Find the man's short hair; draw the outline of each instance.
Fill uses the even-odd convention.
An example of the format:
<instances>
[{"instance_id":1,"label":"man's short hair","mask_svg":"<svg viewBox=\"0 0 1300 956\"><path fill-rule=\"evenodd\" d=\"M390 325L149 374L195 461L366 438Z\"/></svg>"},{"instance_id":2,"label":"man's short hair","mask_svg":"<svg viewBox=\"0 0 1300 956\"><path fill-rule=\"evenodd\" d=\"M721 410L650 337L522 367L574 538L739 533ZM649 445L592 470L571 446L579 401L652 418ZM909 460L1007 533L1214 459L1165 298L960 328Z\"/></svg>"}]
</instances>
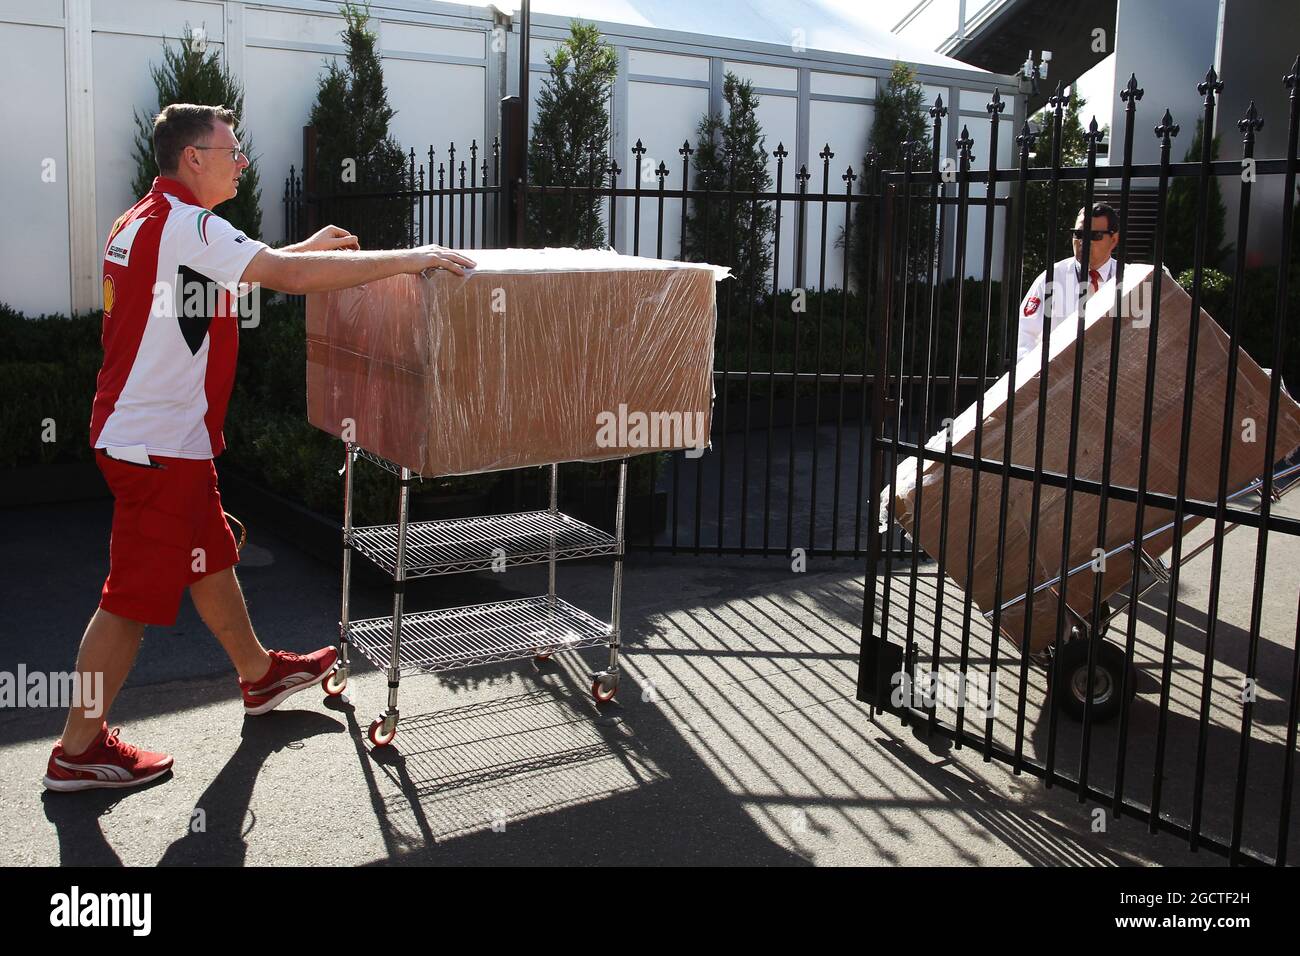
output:
<instances>
[{"instance_id":1,"label":"man's short hair","mask_svg":"<svg viewBox=\"0 0 1300 956\"><path fill-rule=\"evenodd\" d=\"M237 120L236 114L223 106L211 106L181 103L168 105L155 118L153 124L153 140L155 157L160 173L170 175L177 171L183 148L200 143L213 129L214 121L218 120L234 127Z\"/></svg>"},{"instance_id":2,"label":"man's short hair","mask_svg":"<svg viewBox=\"0 0 1300 956\"><path fill-rule=\"evenodd\" d=\"M1119 218L1117 213L1111 205L1103 202L1099 202L1094 204L1091 208L1091 212L1088 219L1104 216L1107 220L1107 228L1113 232L1117 232L1119 228ZM1080 213L1082 214L1084 210L1081 208Z\"/></svg>"}]
</instances>

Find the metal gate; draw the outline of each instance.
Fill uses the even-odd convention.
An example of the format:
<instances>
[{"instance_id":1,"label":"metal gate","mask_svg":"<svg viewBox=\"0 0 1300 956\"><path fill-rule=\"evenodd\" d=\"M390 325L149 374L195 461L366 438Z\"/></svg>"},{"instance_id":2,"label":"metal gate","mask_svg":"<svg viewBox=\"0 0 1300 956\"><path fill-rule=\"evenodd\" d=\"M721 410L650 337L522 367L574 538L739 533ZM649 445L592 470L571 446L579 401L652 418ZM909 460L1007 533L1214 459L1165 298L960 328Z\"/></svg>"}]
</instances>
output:
<instances>
[{"instance_id":1,"label":"metal gate","mask_svg":"<svg viewBox=\"0 0 1300 956\"><path fill-rule=\"evenodd\" d=\"M989 171L972 172L971 138L963 128L956 170L941 169L938 148L887 178L873 325L876 388L872 395L866 583L858 698L997 761L1164 831L1242 862L1284 865L1298 847L1291 825L1300 674L1297 646L1300 548L1290 444L1296 410L1281 381L1297 382L1296 174L1299 58L1280 88L1254 94L1288 130L1285 158L1253 157L1262 117L1254 102L1240 122L1242 160L1217 161L1208 134L1190 161L1172 161L1174 138L1198 119L1143 109L1136 77L1122 90L1125 156L1101 175L1119 179L1119 241L1113 291L1078 276L1083 297L1076 305L1048 284L1044 303L1018 303L1032 276L1015 267L1000 302L993 297L988 255L997 229L1014 264L1037 244L1049 266L1070 249L1058 239L1080 208L1062 197L1082 184L1083 206L1092 212L1098 186L1096 121L1086 130L1086 165L1062 166L1063 90L1055 91L1051 142L1041 142L1027 123L1019 134L1017 168L997 169L998 101L989 103ZM958 282L948 303L939 282L954 255L956 275L966 274L968 209L991 183L1011 201L1000 222L985 218L983 272L975 298ZM1206 259L1213 181L1237 198L1236 247L1225 293ZM1126 224L1133 189L1152 186L1157 200L1152 267L1127 262ZM1175 276L1163 271L1179 202L1195 212L1186 307ZM1043 313L1043 343L1015 366L1021 318ZM1211 69L1202 85L1201 129L1213 132L1221 82ZM1281 205L1281 232L1252 239L1251 212ZM1146 127L1159 139L1159 164L1134 164L1131 145ZM1047 235L1026 230L1028 209L1047 202ZM1264 247L1281 253L1272 275L1251 265ZM932 108L932 143L940 143L946 108ZM1096 239L1090 217L1083 222L1082 261ZM1219 325L1189 320L1209 304ZM1050 165L1030 165L1034 150L1049 150ZM1209 493L1195 492L1206 473L1217 476ZM1261 414L1246 422L1241 410L1253 402ZM900 527L910 532L900 547L890 543ZM941 378L974 386L946 388Z\"/></svg>"}]
</instances>

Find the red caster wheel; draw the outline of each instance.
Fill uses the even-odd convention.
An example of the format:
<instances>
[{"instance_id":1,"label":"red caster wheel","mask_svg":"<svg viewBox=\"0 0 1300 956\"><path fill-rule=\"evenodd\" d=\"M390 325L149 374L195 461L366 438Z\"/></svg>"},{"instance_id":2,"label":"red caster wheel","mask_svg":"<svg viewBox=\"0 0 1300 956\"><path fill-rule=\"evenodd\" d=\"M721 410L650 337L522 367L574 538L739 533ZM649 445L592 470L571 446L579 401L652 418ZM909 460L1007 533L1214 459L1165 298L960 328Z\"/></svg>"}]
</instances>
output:
<instances>
[{"instance_id":1,"label":"red caster wheel","mask_svg":"<svg viewBox=\"0 0 1300 956\"><path fill-rule=\"evenodd\" d=\"M337 668L329 674L323 682L322 686L327 697L336 697L341 696L346 688L348 677L348 671L344 668Z\"/></svg>"},{"instance_id":2,"label":"red caster wheel","mask_svg":"<svg viewBox=\"0 0 1300 956\"><path fill-rule=\"evenodd\" d=\"M618 686L618 680L616 675L602 675L596 677L592 685L592 696L599 703L606 703L614 699Z\"/></svg>"},{"instance_id":3,"label":"red caster wheel","mask_svg":"<svg viewBox=\"0 0 1300 956\"><path fill-rule=\"evenodd\" d=\"M375 747L384 747L389 745L395 737L397 728L395 719L390 728L385 730L386 718L382 716L375 719L369 727L368 735L371 742Z\"/></svg>"}]
</instances>

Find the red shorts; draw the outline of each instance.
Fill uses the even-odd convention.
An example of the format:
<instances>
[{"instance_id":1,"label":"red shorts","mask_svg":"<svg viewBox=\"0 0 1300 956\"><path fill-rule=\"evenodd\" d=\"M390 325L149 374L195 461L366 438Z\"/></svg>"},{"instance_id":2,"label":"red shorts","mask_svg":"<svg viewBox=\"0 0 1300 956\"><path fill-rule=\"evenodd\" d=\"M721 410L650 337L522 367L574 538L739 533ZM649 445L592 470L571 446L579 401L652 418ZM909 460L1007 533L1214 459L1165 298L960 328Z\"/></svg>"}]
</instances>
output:
<instances>
[{"instance_id":1,"label":"red shorts","mask_svg":"<svg viewBox=\"0 0 1300 956\"><path fill-rule=\"evenodd\" d=\"M102 591L100 607L121 617L148 624L167 626L175 623L184 589L207 575L233 566L239 561L235 538L224 516L213 461L151 456L151 460L162 467L152 467L111 458L101 449L96 452L95 459L115 499L110 544L110 571Z\"/></svg>"}]
</instances>

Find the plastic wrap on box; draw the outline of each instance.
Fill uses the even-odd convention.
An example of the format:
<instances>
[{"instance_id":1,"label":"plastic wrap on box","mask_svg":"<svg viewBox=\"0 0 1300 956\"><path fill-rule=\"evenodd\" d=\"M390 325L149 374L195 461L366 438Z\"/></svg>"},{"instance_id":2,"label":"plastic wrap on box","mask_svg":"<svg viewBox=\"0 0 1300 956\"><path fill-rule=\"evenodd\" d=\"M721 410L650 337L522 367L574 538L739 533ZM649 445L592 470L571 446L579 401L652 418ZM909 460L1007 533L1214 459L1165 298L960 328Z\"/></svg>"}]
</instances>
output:
<instances>
[{"instance_id":1,"label":"plastic wrap on box","mask_svg":"<svg viewBox=\"0 0 1300 956\"><path fill-rule=\"evenodd\" d=\"M1147 359L1153 267L1135 264L1125 267L1119 329L1119 363L1113 417L1111 485L1137 487L1143 453L1148 461L1148 491L1176 495L1190 328L1191 298L1166 271L1162 281L1150 445L1141 447ZM975 471L955 464L948 479L947 535L944 570L984 612L994 609L999 522L1006 519L1002 604L1026 593L1030 567L1029 532L1032 519L1032 481L1011 478L1005 517L1000 510L1001 471L980 473L974 567L968 570L967 551L971 525ZM1270 377L1244 352L1239 350L1227 488L1232 494L1300 447L1300 406L1282 390L1274 453L1265 455ZM1186 494L1189 499L1217 501L1229 349L1228 335L1204 310L1200 311ZM1100 482L1102 476L1112 329L1116 326L1114 286L1108 283L1086 303L1075 476ZM1072 315L1051 331L1043 471L1067 474L1078 322ZM917 459L903 460L895 474L894 517L933 558L939 555L944 486L943 461L924 462L920 520L915 512ZM1016 365L1012 464L1034 467L1042 359L1040 344ZM1065 509L1065 489L1042 484L1033 572L1035 586L1061 574ZM1099 496L1074 490L1068 565L1072 569L1092 560L1098 543ZM1003 460L1009 374L985 393L981 458ZM1033 601L1030 648L1036 652L1052 642L1056 632L1059 589L1042 590ZM1136 505L1110 497L1104 538L1106 551L1134 541ZM1107 558L1102 575L1103 600L1131 582L1132 549ZM1095 576L1090 570L1069 577L1066 604L1085 619L1091 614ZM953 422L953 451L958 454L974 453L976 408L973 404ZM1025 601L1003 611L1001 630L1019 646L1025 635ZM1172 522L1174 511L1147 505L1144 514L1144 536ZM1145 542L1146 552L1158 557L1174 545L1173 528ZM946 435L941 431L925 447L943 452ZM1184 534L1201 520L1192 518L1183 525ZM882 494L882 517L891 492Z\"/></svg>"},{"instance_id":2,"label":"plastic wrap on box","mask_svg":"<svg viewBox=\"0 0 1300 956\"><path fill-rule=\"evenodd\" d=\"M465 250L477 267L463 278L444 271L394 277L344 290L307 297L307 385L309 422L423 476L459 475L576 460L594 461L654 451L707 446L711 420L716 281L729 275L724 267L620 255L612 250Z\"/></svg>"}]
</instances>

